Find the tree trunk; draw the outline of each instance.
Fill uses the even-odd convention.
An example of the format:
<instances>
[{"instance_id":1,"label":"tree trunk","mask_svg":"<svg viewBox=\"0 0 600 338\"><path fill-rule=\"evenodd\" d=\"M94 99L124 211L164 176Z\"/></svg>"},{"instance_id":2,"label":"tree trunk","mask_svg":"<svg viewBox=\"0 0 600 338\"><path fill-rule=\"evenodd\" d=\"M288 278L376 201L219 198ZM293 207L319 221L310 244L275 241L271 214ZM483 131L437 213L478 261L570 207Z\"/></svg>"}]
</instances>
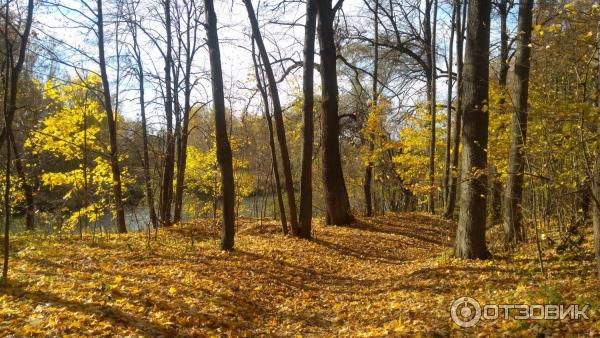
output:
<instances>
[{"instance_id":1,"label":"tree trunk","mask_svg":"<svg viewBox=\"0 0 600 338\"><path fill-rule=\"evenodd\" d=\"M522 220L522 206L523 184L525 161L525 149L527 137L527 108L531 49L529 46L531 39L533 0L521 0L519 6L518 36L514 75L515 79L513 97L513 104L514 108L512 116L511 135L511 145L509 153L509 160L508 179L505 198L504 223L505 238L507 242L512 243L520 242L524 240Z\"/></svg>"},{"instance_id":2,"label":"tree trunk","mask_svg":"<svg viewBox=\"0 0 600 338\"><path fill-rule=\"evenodd\" d=\"M600 279L600 207L597 201L591 205L593 210L592 215L593 225L595 260L596 260L598 276ZM600 171L596 170L594 179L596 180L596 188L600 183ZM595 196L600 196L600 188L595 192ZM599 156L600 152L596 155Z\"/></svg>"},{"instance_id":3,"label":"tree trunk","mask_svg":"<svg viewBox=\"0 0 600 338\"><path fill-rule=\"evenodd\" d=\"M591 198L591 194L590 190L591 188L588 180L585 180L579 184L579 190L580 192L577 197L576 209L581 211L581 216L585 222L589 217L592 203Z\"/></svg>"},{"instance_id":4,"label":"tree trunk","mask_svg":"<svg viewBox=\"0 0 600 338\"><path fill-rule=\"evenodd\" d=\"M350 223L353 219L350 212L350 204L343 174L340 152L339 136L338 91L336 63L336 47L334 39L333 22L335 14L331 6L331 0L321 0L317 2L318 14L318 30L321 64L322 115L322 144L323 148L322 161L322 173L326 207L326 224L344 225Z\"/></svg>"},{"instance_id":5,"label":"tree trunk","mask_svg":"<svg viewBox=\"0 0 600 338\"><path fill-rule=\"evenodd\" d=\"M182 182L177 179L180 172L179 163L181 159L182 145L182 111L179 96L180 70L179 67L180 60L173 60L171 69L173 73L172 84L173 110L175 119L174 128L174 170L173 174L174 186L172 186L172 201L173 211L172 224L176 224L180 221L176 219L178 210L177 198L176 197L176 192L179 186ZM181 54L176 52L175 58L179 58ZM175 161L177 164L177 168L175 168Z\"/></svg>"},{"instance_id":6,"label":"tree trunk","mask_svg":"<svg viewBox=\"0 0 600 338\"><path fill-rule=\"evenodd\" d=\"M120 233L127 233L124 214L122 194L121 173L118 160L117 137L115 115L113 111L105 57L104 42L104 27L102 7L102 0L97 0L97 14L98 36L99 59L99 63L103 87L104 105L107 115L107 119L109 131L110 147L110 159L113 182L112 186L113 190L117 224L117 231Z\"/></svg>"},{"instance_id":7,"label":"tree trunk","mask_svg":"<svg viewBox=\"0 0 600 338\"><path fill-rule=\"evenodd\" d=\"M33 193L32 188L27 179L24 169L22 161L22 155L18 148L17 143L11 128L10 130L12 143L13 152L15 157L15 165L19 178L21 182L21 187L23 191L25 199L26 207L25 211L26 225L26 230L34 230L35 226L35 207Z\"/></svg>"},{"instance_id":8,"label":"tree trunk","mask_svg":"<svg viewBox=\"0 0 600 338\"><path fill-rule=\"evenodd\" d=\"M508 64L509 53L508 42L509 38L507 25L507 21L509 9L509 0L500 0L498 11L499 11L500 21L500 67L498 80L498 84L502 93L498 103L502 114L506 113L506 98L505 100L508 73L509 69L509 62ZM499 179L500 176L495 165L490 164L490 177L489 181L490 187L490 220L492 224L496 224L502 221L502 185Z\"/></svg>"},{"instance_id":9,"label":"tree trunk","mask_svg":"<svg viewBox=\"0 0 600 338\"><path fill-rule=\"evenodd\" d=\"M455 257L466 259L477 258L481 259L489 257L485 235L486 230L487 160L488 127L489 117L488 111L489 65L490 18L491 2L487 0L471 0L468 7L467 42L465 53L463 100L464 108L463 145L462 162L460 211L455 246Z\"/></svg>"},{"instance_id":10,"label":"tree trunk","mask_svg":"<svg viewBox=\"0 0 600 338\"><path fill-rule=\"evenodd\" d=\"M425 41L427 45L427 49L429 68L429 100L428 100L430 112L430 142L429 165L429 182L430 190L428 198L428 212L435 213L435 157L436 135L436 115L437 111L436 92L436 82L437 78L436 65L436 56L437 0L432 1L428 0L426 5L426 9L424 22L425 30ZM430 17L433 9L433 19Z\"/></svg>"},{"instance_id":11,"label":"tree trunk","mask_svg":"<svg viewBox=\"0 0 600 338\"><path fill-rule=\"evenodd\" d=\"M10 214L10 192L11 178L10 174L11 164L11 139L12 129L10 124L6 124L6 128L8 136L6 142L6 155L5 178L5 187L3 199L4 225L4 237L3 246L4 252L3 269L2 278L4 287L8 285L8 268L9 256ZM4 114L5 120L8 116L7 111L5 108Z\"/></svg>"},{"instance_id":12,"label":"tree trunk","mask_svg":"<svg viewBox=\"0 0 600 338\"><path fill-rule=\"evenodd\" d=\"M373 205L372 194L371 190L373 179L373 163L368 161L365 171L363 186L363 190L365 201L365 216L369 217L373 216ZM374 150L374 146L372 140L368 140L369 154L371 154Z\"/></svg>"},{"instance_id":13,"label":"tree trunk","mask_svg":"<svg viewBox=\"0 0 600 338\"><path fill-rule=\"evenodd\" d=\"M9 212L10 206L9 202L10 184L10 137L8 137L6 152L7 158L6 157L5 188L3 201L4 217L5 215L4 223L3 256L2 283L4 287L8 287L8 267L9 261L10 237L10 217ZM4 77L3 100L3 113L5 122L4 131L6 132L11 126L12 120L9 116L9 75L11 72L11 68L9 58L5 57L3 68ZM5 13L4 32L8 32L8 19L10 15L8 3L5 8ZM4 35L5 49L6 55L11 55L11 50L7 35Z\"/></svg>"},{"instance_id":14,"label":"tree trunk","mask_svg":"<svg viewBox=\"0 0 600 338\"><path fill-rule=\"evenodd\" d=\"M213 4L213 0L204 0L206 21L207 39L211 70L211 76L213 103L215 114L215 123L217 159L221 170L223 221L221 233L221 250L233 251L234 243L235 220L234 207L235 203L234 184L232 157L232 153L227 132L226 113L225 109L224 94L220 52L217 27L217 19Z\"/></svg>"},{"instance_id":15,"label":"tree trunk","mask_svg":"<svg viewBox=\"0 0 600 338\"><path fill-rule=\"evenodd\" d=\"M508 42L509 38L507 25L508 11L509 11L508 2L510 0L500 0L499 8L500 24L501 22L500 33L500 66L499 77L498 82L502 89L506 87L509 68L508 57L509 59L509 49Z\"/></svg>"},{"instance_id":16,"label":"tree trunk","mask_svg":"<svg viewBox=\"0 0 600 338\"><path fill-rule=\"evenodd\" d=\"M252 0L243 0L247 10L249 19L252 27L252 31L262 60L267 79L273 105L273 114L275 121L277 137L281 154L282 164L287 196L291 228L293 236L299 236L300 230L298 224L298 217L296 205L291 165L289 157L281 106L277 85L266 49L263 42L258 23L251 1Z\"/></svg>"},{"instance_id":17,"label":"tree trunk","mask_svg":"<svg viewBox=\"0 0 600 338\"><path fill-rule=\"evenodd\" d=\"M461 0L454 0L455 6L459 8L456 19L456 34L457 38L456 43L457 53L457 82L456 113L455 121L453 131L452 161L449 188L446 207L445 206L444 217L449 219L453 218L456 201L459 175L458 165L460 145L460 141L462 137L462 118L463 110L462 106L463 76L463 47L467 8L467 0L463 0L462 14L460 8L461 4Z\"/></svg>"},{"instance_id":18,"label":"tree trunk","mask_svg":"<svg viewBox=\"0 0 600 338\"><path fill-rule=\"evenodd\" d=\"M140 111L142 123L143 162L144 177L149 214L151 223L154 229L158 227L158 221L154 204L154 193L152 187L152 182L150 170L147 123L145 105L145 93L144 72L141 53L137 38L137 23L132 23L131 27L134 47L135 59L137 66L139 89L139 97Z\"/></svg>"},{"instance_id":19,"label":"tree trunk","mask_svg":"<svg viewBox=\"0 0 600 338\"><path fill-rule=\"evenodd\" d=\"M283 234L287 235L289 232L282 193L278 165L273 129L272 120L269 109L269 103L267 93L259 70L259 66L255 56L254 39L252 39L252 55L257 83L258 89L261 94L265 111L265 118L266 118L269 135L269 143L272 160L272 168L274 175L276 188L277 200L281 215L280 219L281 221Z\"/></svg>"},{"instance_id":20,"label":"tree trunk","mask_svg":"<svg viewBox=\"0 0 600 338\"><path fill-rule=\"evenodd\" d=\"M311 238L312 218L312 164L314 133L313 113L314 99L314 65L316 22L316 11L315 0L307 0L305 29L304 52L303 81L303 144L300 197L300 203L299 218L300 228L299 237L306 238Z\"/></svg>"},{"instance_id":21,"label":"tree trunk","mask_svg":"<svg viewBox=\"0 0 600 338\"><path fill-rule=\"evenodd\" d=\"M596 159L597 161L593 180L591 185L592 193L592 197L594 197L594 207L595 205L593 223L594 243L595 255L597 266L598 277L600 277L600 202L598 198L600 195L600 162L600 146L597 146ZM596 71L596 105L597 109L600 109L600 55L599 58ZM600 48L600 22L597 23L596 49ZM596 0L593 4L600 5L600 1Z\"/></svg>"},{"instance_id":22,"label":"tree trunk","mask_svg":"<svg viewBox=\"0 0 600 338\"><path fill-rule=\"evenodd\" d=\"M600 278L600 145L596 145L596 157L593 175L590 179L590 185L592 201L592 216L594 240L594 244L595 260L596 260L598 277ZM597 134L597 139L600 139L600 134ZM600 63L598 69L600 76ZM600 22L599 24L599 32L600 30Z\"/></svg>"},{"instance_id":23,"label":"tree trunk","mask_svg":"<svg viewBox=\"0 0 600 338\"><path fill-rule=\"evenodd\" d=\"M23 32L20 36L21 40L19 48L19 53L17 61L14 67L8 62L6 66L6 79L5 83L7 92L4 94L9 95L4 108L7 118L0 134L0 147L2 147L6 139L8 125L12 126L12 122L16 109L16 104L18 80L25 61L25 55L27 48L32 26L34 4L33 0L29 0L27 6L27 16ZM9 51L12 49L6 34L4 37L6 55L10 55ZM5 5L6 13L5 11L6 17L10 17L9 8L8 4ZM8 21L5 21L4 27L7 28Z\"/></svg>"},{"instance_id":24,"label":"tree trunk","mask_svg":"<svg viewBox=\"0 0 600 338\"><path fill-rule=\"evenodd\" d=\"M460 5L455 1L453 4L453 10L451 20L451 29L449 41L448 73L447 86L447 117L446 121L447 127L447 136L445 154L445 162L443 182L443 195L444 207L448 204L450 172L451 171L450 164L451 155L452 135L452 101L453 75L453 55L454 37L457 13L460 13L459 8Z\"/></svg>"},{"instance_id":25,"label":"tree trunk","mask_svg":"<svg viewBox=\"0 0 600 338\"><path fill-rule=\"evenodd\" d=\"M166 130L166 144L163 176L160 209L160 222L162 226L171 226L171 208L173 193L174 162L175 142L173 132L173 99L171 73L172 55L171 9L171 0L164 0L164 7L165 17L166 39L165 62L164 72L165 70L165 89L166 95L165 100Z\"/></svg>"},{"instance_id":26,"label":"tree trunk","mask_svg":"<svg viewBox=\"0 0 600 338\"><path fill-rule=\"evenodd\" d=\"M19 78L25 61L26 53L30 35L33 18L34 4L34 0L29 0L27 6L27 15L23 32L20 36L19 52L17 61L13 68L7 57L5 61L6 65L4 74L5 78L4 105L4 117L5 123L3 132L10 137L7 143L7 151L6 192L9 192L10 178L10 160L9 156L11 143L15 151L16 164L18 173L22 182L22 186L26 200L26 228L31 231L34 227L34 216L35 212L34 207L33 194L31 188L26 179L21 162L20 154L17 150L16 141L12 129L12 122L17 109L17 99ZM10 217L9 213L10 201L5 197L5 231L4 246L5 252L3 272L3 279L5 283L7 282L8 260ZM6 55L12 54L12 45L9 44L8 37L4 35L5 43L5 49ZM4 32L8 31L9 20L5 18L4 28ZM5 17L10 19L9 7L7 2Z\"/></svg>"},{"instance_id":27,"label":"tree trunk","mask_svg":"<svg viewBox=\"0 0 600 338\"><path fill-rule=\"evenodd\" d=\"M189 130L189 117L191 110L190 99L189 94L184 94L188 96L184 100L184 107L182 121L182 126L180 131L179 152L178 150L177 163L176 187L175 196L174 223L178 223L182 220L183 200L183 196L185 185L185 172L187 164L187 149ZM189 78L184 79L184 86L189 89ZM191 93L188 89L184 89L186 92Z\"/></svg>"},{"instance_id":28,"label":"tree trunk","mask_svg":"<svg viewBox=\"0 0 600 338\"><path fill-rule=\"evenodd\" d=\"M179 223L182 218L183 196L185 185L185 173L187 162L187 148L189 129L189 119L191 111L191 92L192 88L191 83L193 55L195 52L191 39L191 29L189 26L186 30L186 41L187 45L186 52L186 58L184 76L184 105L182 121L182 126L180 132L180 136L179 151L177 159L177 170L175 199L174 222Z\"/></svg>"},{"instance_id":29,"label":"tree trunk","mask_svg":"<svg viewBox=\"0 0 600 338\"><path fill-rule=\"evenodd\" d=\"M379 1L375 0L374 17L374 39L373 82L372 86L373 108L377 110L378 102L378 97L377 84L378 74L379 48L379 34L378 30L379 28L378 21ZM373 181L373 162L369 159L366 166L363 187L364 196L365 200L366 216L370 218L373 214L372 194L371 189ZM368 135L369 158L371 156L374 150L374 135Z\"/></svg>"},{"instance_id":30,"label":"tree trunk","mask_svg":"<svg viewBox=\"0 0 600 338\"><path fill-rule=\"evenodd\" d=\"M500 174L494 164L489 164L489 188L490 200L489 204L490 212L490 222L492 225L497 224L501 221L502 217L502 185L499 179L500 178Z\"/></svg>"}]
</instances>

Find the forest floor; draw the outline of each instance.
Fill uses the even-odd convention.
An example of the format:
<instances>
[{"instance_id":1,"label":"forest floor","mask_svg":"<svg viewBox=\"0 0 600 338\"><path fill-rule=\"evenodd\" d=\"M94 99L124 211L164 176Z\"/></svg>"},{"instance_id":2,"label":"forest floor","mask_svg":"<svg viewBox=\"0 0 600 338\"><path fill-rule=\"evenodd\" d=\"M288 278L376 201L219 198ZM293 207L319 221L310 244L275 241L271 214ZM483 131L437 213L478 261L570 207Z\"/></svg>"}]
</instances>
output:
<instances>
[{"instance_id":1,"label":"forest floor","mask_svg":"<svg viewBox=\"0 0 600 338\"><path fill-rule=\"evenodd\" d=\"M406 336L420 334L428 336L505 335L533 336L541 334L558 336L591 335L600 333L600 282L594 275L594 263L589 239L580 254L556 254L553 249L544 248L544 262L549 276L545 280L540 272L534 243L528 243L512 254L500 255L501 247L494 245L500 227L492 228L490 239L494 259L486 261L462 261L451 258L451 245L456 225L440 218L418 214L389 214L367 220L360 219L351 227L330 227L316 224L313 241L300 240L280 235L278 223L273 221L261 225L255 220L240 220L235 252L229 253L218 251L218 229L210 222L183 225L161 230L149 241L145 233L91 237L23 235L14 237L11 255L9 287L0 291L0 336L42 336L227 336ZM462 329L450 319L451 302L461 296L469 296L484 304L592 304L588 320L481 320L474 328Z\"/></svg>"}]
</instances>

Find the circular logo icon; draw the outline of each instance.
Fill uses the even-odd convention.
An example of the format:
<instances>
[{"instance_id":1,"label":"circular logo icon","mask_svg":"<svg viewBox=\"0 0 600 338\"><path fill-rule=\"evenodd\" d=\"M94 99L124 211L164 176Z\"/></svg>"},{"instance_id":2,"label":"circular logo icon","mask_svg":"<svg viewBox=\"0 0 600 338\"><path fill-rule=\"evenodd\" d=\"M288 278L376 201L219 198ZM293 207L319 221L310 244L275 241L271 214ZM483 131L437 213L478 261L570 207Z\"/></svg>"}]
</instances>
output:
<instances>
[{"instance_id":1,"label":"circular logo icon","mask_svg":"<svg viewBox=\"0 0 600 338\"><path fill-rule=\"evenodd\" d=\"M452 302L450 311L451 317L454 322L461 327L466 328L475 326L481 318L481 307L479 303L474 299L470 297L461 297L456 299Z\"/></svg>"}]
</instances>

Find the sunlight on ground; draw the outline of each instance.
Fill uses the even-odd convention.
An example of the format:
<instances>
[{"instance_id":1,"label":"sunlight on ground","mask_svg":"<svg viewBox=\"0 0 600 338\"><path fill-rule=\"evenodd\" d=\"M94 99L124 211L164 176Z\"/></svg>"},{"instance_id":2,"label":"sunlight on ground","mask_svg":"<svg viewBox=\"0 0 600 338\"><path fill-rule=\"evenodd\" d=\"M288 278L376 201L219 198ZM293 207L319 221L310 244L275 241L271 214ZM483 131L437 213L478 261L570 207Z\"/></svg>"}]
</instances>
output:
<instances>
[{"instance_id":1,"label":"sunlight on ground","mask_svg":"<svg viewBox=\"0 0 600 338\"><path fill-rule=\"evenodd\" d=\"M218 250L218 228L210 222L182 226L159 231L157 240L148 241L145 233L139 234L88 237L82 241L77 237L15 237L11 259L10 288L0 296L0 333L19 335L89 335L204 336L208 335L263 336L362 336L408 335L412 333L447 336L487 332L526 335L541 333L558 335L598 333L598 304L600 284L593 276L594 267L590 246L583 257L559 257L549 251L545 253L550 277L545 283L540 274L533 244L527 245L512 256L497 256L491 261L460 261L449 258L454 225L439 218L417 214L388 215L367 221L362 219L351 227L315 226L313 242L280 236L278 223L274 221L262 225L250 220L240 220L235 253L225 253ZM590 320L570 321L520 321L514 320L482 321L474 328L465 330L452 323L449 313L451 301L460 296L470 296L484 303L591 303Z\"/></svg>"}]
</instances>

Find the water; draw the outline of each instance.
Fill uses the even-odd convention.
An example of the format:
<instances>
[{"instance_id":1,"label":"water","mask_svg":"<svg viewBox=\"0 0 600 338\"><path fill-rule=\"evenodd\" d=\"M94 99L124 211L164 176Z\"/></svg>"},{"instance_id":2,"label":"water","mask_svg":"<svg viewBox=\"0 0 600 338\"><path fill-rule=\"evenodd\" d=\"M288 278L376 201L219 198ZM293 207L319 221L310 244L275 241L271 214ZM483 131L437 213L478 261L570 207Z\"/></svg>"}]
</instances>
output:
<instances>
[{"instance_id":1,"label":"water","mask_svg":"<svg viewBox=\"0 0 600 338\"><path fill-rule=\"evenodd\" d=\"M239 217L273 217L273 195L257 195L244 198L240 205L236 205L236 212ZM125 207L125 221L128 232L135 232L146 231L151 227L150 214L147 206L141 205L132 207ZM44 212L40 212L36 214L36 231L44 233L55 233L59 231L60 226L69 217L60 213ZM87 229L81 229L85 232L93 232L97 233L104 232L116 232L116 226L113 213L108 209L105 214L101 216L94 222L89 222ZM16 234L25 232L25 216L17 215L11 218L11 232ZM213 218L212 211L206 215L192 214L184 211L182 215L182 221L189 221L204 217ZM80 229L78 225L74 232L79 232Z\"/></svg>"}]
</instances>

